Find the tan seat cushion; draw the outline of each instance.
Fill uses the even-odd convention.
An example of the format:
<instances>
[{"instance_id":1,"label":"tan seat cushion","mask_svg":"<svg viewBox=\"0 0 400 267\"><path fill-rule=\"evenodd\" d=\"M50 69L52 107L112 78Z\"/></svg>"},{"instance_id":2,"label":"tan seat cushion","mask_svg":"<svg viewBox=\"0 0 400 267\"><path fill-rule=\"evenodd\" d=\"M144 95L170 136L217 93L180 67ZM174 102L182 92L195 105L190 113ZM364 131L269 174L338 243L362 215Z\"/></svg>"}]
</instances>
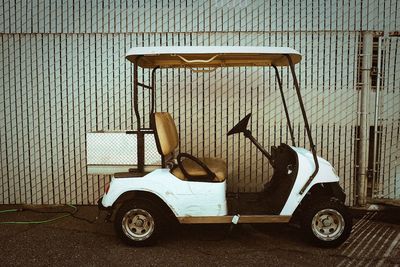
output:
<instances>
[{"instance_id":1,"label":"tan seat cushion","mask_svg":"<svg viewBox=\"0 0 400 267\"><path fill-rule=\"evenodd\" d=\"M226 164L224 160L219 158L199 158L199 160L203 162L210 170L216 174L216 178L214 178L218 181L223 181L226 179L227 175L227 171ZM189 159L186 159L182 161L183 166L188 173L189 174L193 176L198 176L207 175L206 171L201 167L193 161ZM183 173L179 167L175 167L172 171L172 174L179 178L183 180L187 180Z\"/></svg>"},{"instance_id":2,"label":"tan seat cushion","mask_svg":"<svg viewBox=\"0 0 400 267\"><path fill-rule=\"evenodd\" d=\"M172 117L169 113L165 112L157 112L152 114L155 127L155 134L157 146L159 153L165 156L174 152L177 147L179 142L177 130L176 126Z\"/></svg>"}]
</instances>

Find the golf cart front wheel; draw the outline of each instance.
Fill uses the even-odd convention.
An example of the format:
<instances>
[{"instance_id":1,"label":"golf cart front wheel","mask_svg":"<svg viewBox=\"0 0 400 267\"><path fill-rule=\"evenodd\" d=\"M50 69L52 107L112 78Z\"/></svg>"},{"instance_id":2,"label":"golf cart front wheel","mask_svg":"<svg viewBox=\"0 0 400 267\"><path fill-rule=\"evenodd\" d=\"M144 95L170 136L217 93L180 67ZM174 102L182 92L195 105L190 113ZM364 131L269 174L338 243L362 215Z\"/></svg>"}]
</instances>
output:
<instances>
[{"instance_id":1,"label":"golf cart front wheel","mask_svg":"<svg viewBox=\"0 0 400 267\"><path fill-rule=\"evenodd\" d=\"M142 200L133 200L123 204L118 211L115 218L114 225L117 234L126 244L136 246L145 246L152 245L156 240L160 231L160 225L159 214L150 202Z\"/></svg>"},{"instance_id":2,"label":"golf cart front wheel","mask_svg":"<svg viewBox=\"0 0 400 267\"><path fill-rule=\"evenodd\" d=\"M305 212L303 219L303 229L307 237L314 243L323 247L336 247L346 241L350 234L352 227L352 218L347 207L340 202L334 199L331 199L311 204Z\"/></svg>"}]
</instances>

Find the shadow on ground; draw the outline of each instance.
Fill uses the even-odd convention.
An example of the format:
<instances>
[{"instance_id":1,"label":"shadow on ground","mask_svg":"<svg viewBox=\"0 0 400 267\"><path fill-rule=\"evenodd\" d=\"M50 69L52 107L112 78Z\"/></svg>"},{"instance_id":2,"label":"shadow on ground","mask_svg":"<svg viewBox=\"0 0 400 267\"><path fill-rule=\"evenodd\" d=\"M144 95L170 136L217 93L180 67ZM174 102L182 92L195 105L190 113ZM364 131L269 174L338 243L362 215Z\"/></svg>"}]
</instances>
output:
<instances>
[{"instance_id":1,"label":"shadow on ground","mask_svg":"<svg viewBox=\"0 0 400 267\"><path fill-rule=\"evenodd\" d=\"M244 266L251 265L288 266L325 265L334 266L367 265L391 265L400 264L399 256L400 246L396 238L400 238L400 225L385 223L374 220L376 213L368 213L356 221L352 235L346 243L337 249L323 249L312 246L304 240L300 229L286 225L240 225L233 227L221 225L192 225L167 227L163 236L155 246L146 248L129 247L121 243L114 233L112 223L104 223L104 213L96 223L92 224L69 217L48 224L16 225L0 225L0 246L2 266L19 265L113 265L170 265L179 266L198 265L222 266L234 264ZM25 211L23 212L0 214L0 221L41 220L51 218L58 214L43 214ZM96 207L81 207L76 215L90 219L96 217ZM43 210L55 210L66 209L65 207L51 207ZM0 206L1 211L11 206Z\"/></svg>"}]
</instances>

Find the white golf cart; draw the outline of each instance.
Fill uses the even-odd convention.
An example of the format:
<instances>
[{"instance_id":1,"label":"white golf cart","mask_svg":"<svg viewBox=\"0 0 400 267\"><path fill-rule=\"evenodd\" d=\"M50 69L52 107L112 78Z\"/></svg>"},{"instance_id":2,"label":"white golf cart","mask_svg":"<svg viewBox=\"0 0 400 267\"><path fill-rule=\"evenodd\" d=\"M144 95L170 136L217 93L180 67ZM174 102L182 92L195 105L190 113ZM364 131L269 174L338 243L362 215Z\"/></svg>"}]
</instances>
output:
<instances>
[{"instance_id":1,"label":"white golf cart","mask_svg":"<svg viewBox=\"0 0 400 267\"><path fill-rule=\"evenodd\" d=\"M163 229L163 225L173 219L182 224L288 223L297 219L309 239L322 246L336 246L344 242L350 234L352 226L352 220L348 210L344 205L345 195L338 183L339 179L330 163L317 156L294 68L301 59L301 54L291 48L277 47L219 47L215 46L191 47L172 46L174 47L136 47L129 50L125 57L134 64L134 107L137 123L136 140L137 164L127 172L114 173L103 197L99 201L99 208L108 210L110 217L114 219L115 230L122 240L131 245L142 246L152 244ZM179 143L177 128L171 115L166 112L155 112L155 71L160 68L189 68L195 71L205 71L220 67L237 67L240 66L269 66L274 67L292 140L292 145L282 144L277 147L273 146L270 152L266 151L256 140L247 128L252 114L247 115L226 134L230 135L242 133L262 152L274 169L274 173L263 192L258 192L261 209L256 212L241 210L239 215L235 210L229 210L226 196L227 168L224 159L214 158L199 158L186 153L175 154ZM280 78L278 67L289 67L290 69L310 145L311 151L296 146ZM145 163L145 135L154 134L157 149L161 157L161 167L151 170ZM141 123L141 114L138 103L138 86L150 91L150 127L144 128ZM138 67L152 69L151 86L138 82Z\"/></svg>"}]
</instances>

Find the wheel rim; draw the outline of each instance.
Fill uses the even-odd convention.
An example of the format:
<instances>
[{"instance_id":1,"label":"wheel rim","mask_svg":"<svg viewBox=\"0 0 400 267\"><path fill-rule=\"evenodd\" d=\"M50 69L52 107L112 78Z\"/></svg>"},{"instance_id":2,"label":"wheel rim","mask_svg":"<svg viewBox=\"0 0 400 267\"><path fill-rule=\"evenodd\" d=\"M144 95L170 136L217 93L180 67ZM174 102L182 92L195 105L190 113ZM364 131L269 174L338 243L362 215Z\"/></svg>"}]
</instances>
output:
<instances>
[{"instance_id":1,"label":"wheel rim","mask_svg":"<svg viewBox=\"0 0 400 267\"><path fill-rule=\"evenodd\" d=\"M333 209L324 209L317 212L313 218L312 223L312 230L315 236L324 241L331 241L336 239L341 236L344 230L345 226L345 222L343 216L337 211Z\"/></svg>"},{"instance_id":2,"label":"wheel rim","mask_svg":"<svg viewBox=\"0 0 400 267\"><path fill-rule=\"evenodd\" d=\"M154 220L150 213L145 210L141 209L132 209L125 214L122 221L122 228L126 236L127 236L131 239L136 241L140 241L148 239L152 234L154 230L155 225Z\"/></svg>"}]
</instances>

